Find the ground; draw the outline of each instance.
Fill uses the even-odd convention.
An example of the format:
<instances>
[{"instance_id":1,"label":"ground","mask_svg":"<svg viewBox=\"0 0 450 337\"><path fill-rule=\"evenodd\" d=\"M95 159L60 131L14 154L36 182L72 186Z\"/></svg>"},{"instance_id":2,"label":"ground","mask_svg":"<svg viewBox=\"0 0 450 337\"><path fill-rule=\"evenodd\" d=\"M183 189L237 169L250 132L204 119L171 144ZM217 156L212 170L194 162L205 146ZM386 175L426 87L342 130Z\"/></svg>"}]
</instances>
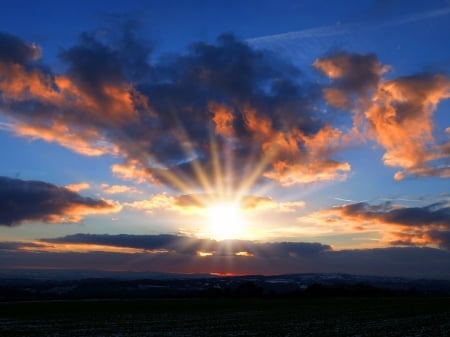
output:
<instances>
[{"instance_id":1,"label":"ground","mask_svg":"<svg viewBox=\"0 0 450 337\"><path fill-rule=\"evenodd\" d=\"M0 336L180 336L272 336L409 336L450 336L450 298L414 297L397 297L373 298L313 298L291 299L175 299L55 301L0 303Z\"/></svg>"}]
</instances>

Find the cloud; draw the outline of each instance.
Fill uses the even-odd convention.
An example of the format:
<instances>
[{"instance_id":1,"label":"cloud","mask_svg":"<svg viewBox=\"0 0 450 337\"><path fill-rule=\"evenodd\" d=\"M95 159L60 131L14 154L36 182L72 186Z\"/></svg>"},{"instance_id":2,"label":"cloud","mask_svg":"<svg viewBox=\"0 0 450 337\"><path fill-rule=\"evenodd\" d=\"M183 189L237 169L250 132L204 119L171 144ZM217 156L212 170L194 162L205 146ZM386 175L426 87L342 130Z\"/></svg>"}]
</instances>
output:
<instances>
[{"instance_id":1,"label":"cloud","mask_svg":"<svg viewBox=\"0 0 450 337\"><path fill-rule=\"evenodd\" d=\"M285 186L308 184L320 181L344 180L351 169L350 163L337 159L337 154L348 145L352 135L359 134L359 141L368 134L386 150L383 159L386 165L403 168L395 176L398 180L407 175L448 177L450 173L445 161L449 155L449 143L433 139L432 114L439 102L449 96L449 80L443 75L417 75L385 81L382 77L389 67L382 64L374 54L363 55L341 52L317 59L313 66L333 80L330 85L322 86L307 80L295 66L264 50L256 50L231 35L220 35L215 43L195 42L184 53L150 61L152 49L129 27L116 33L114 38L83 33L76 44L62 51L59 56L65 67L62 72L56 73L43 66L36 46L7 34L0 36L0 45L11 46L11 51L0 55L0 110L8 119L8 125L17 135L57 143L83 155L113 155L123 160L111 167L113 174L123 179L167 185L183 193L198 191L212 193L227 189L236 190L270 182ZM333 119L320 111L321 93L329 105L354 112L354 128L349 132L332 124ZM420 126L422 131L417 133L408 132Z\"/></svg>"},{"instance_id":2,"label":"cloud","mask_svg":"<svg viewBox=\"0 0 450 337\"><path fill-rule=\"evenodd\" d=\"M357 94L359 99L367 99L370 94L377 86L382 76L390 67L383 66L374 54L357 54L345 52L339 52L316 60L312 65L333 80L333 85L324 89L324 96L327 103L338 108L347 109L351 109L351 96Z\"/></svg>"},{"instance_id":3,"label":"cloud","mask_svg":"<svg viewBox=\"0 0 450 337\"><path fill-rule=\"evenodd\" d=\"M314 103L319 98L317 86L298 81L299 69L268 52L254 50L231 35L221 35L214 44L200 42L192 44L186 53L175 55L153 63L148 62L151 49L128 30L115 40L83 34L77 44L61 52L60 57L66 67L64 72L57 74L40 66L35 60L39 55L18 58L17 63L11 63L7 57L0 59L0 83L2 112L12 120L11 126L17 135L58 143L81 154L94 156L108 154L119 155L124 161L112 166L113 173L125 179L164 183L183 191L201 188L207 191L220 189L222 184L233 186L249 186L270 179L284 185L300 184L345 177L350 165L332 158L340 145L341 132L316 116ZM31 44L15 38L22 47L34 50ZM132 45L133 51L125 47Z\"/></svg>"},{"instance_id":4,"label":"cloud","mask_svg":"<svg viewBox=\"0 0 450 337\"><path fill-rule=\"evenodd\" d=\"M300 219L300 221L315 223L321 223L329 228L335 228L336 231L352 233L364 231L368 232L375 231L381 234L381 242L396 245L438 246L447 250L449 246L448 233L450 229L450 206L447 200L440 201L423 206L411 207L406 207L391 202L387 202L379 204L370 204L366 202L355 203L338 206L311 214Z\"/></svg>"},{"instance_id":5,"label":"cloud","mask_svg":"<svg viewBox=\"0 0 450 337\"><path fill-rule=\"evenodd\" d=\"M125 185L117 185L101 184L101 188L103 192L110 195L115 194L120 194L124 193L133 194L137 194L142 193L136 189L136 188Z\"/></svg>"},{"instance_id":6,"label":"cloud","mask_svg":"<svg viewBox=\"0 0 450 337\"><path fill-rule=\"evenodd\" d=\"M294 212L298 209L305 206L305 201L291 201L279 202L270 197L250 196L244 196L241 202L242 208L249 211L267 211Z\"/></svg>"},{"instance_id":7,"label":"cloud","mask_svg":"<svg viewBox=\"0 0 450 337\"><path fill-rule=\"evenodd\" d=\"M26 43L19 38L8 33L0 32L0 43L3 47L0 51L0 60L10 63L15 63L22 64L39 59L41 54L39 47L33 44Z\"/></svg>"},{"instance_id":8,"label":"cloud","mask_svg":"<svg viewBox=\"0 0 450 337\"><path fill-rule=\"evenodd\" d=\"M7 55L0 55L0 71L1 75L0 88L2 95L1 105L5 113L16 122L13 126L14 131L19 135L43 139L47 141L56 142L84 155L117 154L118 148L109 138L106 131L114 132L112 126L130 120L135 121L138 116L137 109L147 109L146 98L137 93L122 73L123 67L115 67L119 62L117 53L96 42L89 35L82 35L82 46L76 46L63 52L60 57L69 65L65 74L60 75L52 73L36 61L39 55L27 58L19 57L12 59ZM15 37L15 41L22 49L33 50L33 45L26 43ZM4 39L0 39L2 50L10 44ZM80 64L73 64L74 59L79 58Z\"/></svg>"},{"instance_id":9,"label":"cloud","mask_svg":"<svg viewBox=\"0 0 450 337\"><path fill-rule=\"evenodd\" d=\"M128 247L116 246L112 245L96 244L72 243L69 242L61 244L42 241L44 240L36 240L34 241L18 242L12 243L11 247L15 247L16 250L39 253L111 253L129 254L148 253L166 253L166 251L156 250L152 250ZM9 249L7 244L5 248ZM0 251L2 248L0 245Z\"/></svg>"},{"instance_id":10,"label":"cloud","mask_svg":"<svg viewBox=\"0 0 450 337\"><path fill-rule=\"evenodd\" d=\"M93 129L87 129L82 131L82 136L73 130L70 130L68 126L54 120L51 125L44 125L46 126L24 124L19 122L14 124L12 128L16 135L33 139L41 139L48 142L55 142L80 154L88 156L98 156L106 154L118 154L118 149L114 145L102 140L100 135Z\"/></svg>"},{"instance_id":11,"label":"cloud","mask_svg":"<svg viewBox=\"0 0 450 337\"><path fill-rule=\"evenodd\" d=\"M294 212L305 206L305 202L301 201L277 201L270 197L266 197L251 195L245 195L238 198L231 196L228 198L220 194L211 194L206 193L196 194L170 195L166 193L153 194L147 199L130 202L124 204L125 206L150 213L161 211L168 211L177 212L183 214L197 214L204 215L210 207L225 203L229 203L234 204L243 211L248 212L256 211L287 212Z\"/></svg>"},{"instance_id":12,"label":"cloud","mask_svg":"<svg viewBox=\"0 0 450 337\"><path fill-rule=\"evenodd\" d=\"M338 208L344 215L363 219L374 219L389 223L410 226L425 226L429 225L444 226L450 226L450 207L447 202L436 203L421 207L399 207L389 202L378 205L372 205L364 202L353 204L345 205Z\"/></svg>"},{"instance_id":13,"label":"cloud","mask_svg":"<svg viewBox=\"0 0 450 337\"><path fill-rule=\"evenodd\" d=\"M89 183L85 182L81 182L81 183L70 184L65 186L65 188L73 192L79 192L83 190L89 189L91 187Z\"/></svg>"},{"instance_id":14,"label":"cloud","mask_svg":"<svg viewBox=\"0 0 450 337\"><path fill-rule=\"evenodd\" d=\"M213 255L220 256L236 256L237 253L246 252L253 257L275 258L293 256L313 256L331 250L330 246L317 243L288 242L262 243L240 240L231 240L219 241L208 239L200 239L182 236L165 234L157 235L129 235L125 234L117 235L75 234L59 238L49 239L42 239L43 242L63 244L91 244L143 249L152 251L157 250L162 250L173 253L196 255L200 252L209 252ZM239 253L237 256L244 255Z\"/></svg>"},{"instance_id":15,"label":"cloud","mask_svg":"<svg viewBox=\"0 0 450 337\"><path fill-rule=\"evenodd\" d=\"M176 198L172 196L167 195L167 193L160 193L152 195L149 199L141 200L125 203L125 206L129 207L149 213L153 213L155 211L167 210L171 211L178 210L178 209L183 210L183 208L176 208Z\"/></svg>"},{"instance_id":16,"label":"cloud","mask_svg":"<svg viewBox=\"0 0 450 337\"><path fill-rule=\"evenodd\" d=\"M99 200L81 196L77 193L66 188L39 181L29 181L4 177L0 177L0 225L7 226L19 225L25 222L29 222L34 221L52 223L73 223L80 222L86 215L95 214L113 213L119 211L121 206L110 201L104 200Z\"/></svg>"},{"instance_id":17,"label":"cloud","mask_svg":"<svg viewBox=\"0 0 450 337\"><path fill-rule=\"evenodd\" d=\"M395 174L394 179L399 180L405 179L405 175L450 177L450 170L448 163L450 142L445 140L437 141L434 136L433 114L440 102L450 97L450 79L444 74L428 74L424 73L384 80L381 76L390 68L381 64L375 55L371 54L364 55L340 52L335 54L316 60L314 66L333 80L331 86L323 88L323 95L326 102L330 105L345 110L353 111L354 132L366 138L368 137L374 140L386 150L383 159L385 165L404 169Z\"/></svg>"},{"instance_id":18,"label":"cloud","mask_svg":"<svg viewBox=\"0 0 450 337\"><path fill-rule=\"evenodd\" d=\"M144 183L145 181L149 182L153 184L158 184L158 183L151 173L150 170L145 168L135 160L131 160L124 164L114 164L111 166L111 170L114 175L124 180L132 180L138 183Z\"/></svg>"},{"instance_id":19,"label":"cloud","mask_svg":"<svg viewBox=\"0 0 450 337\"><path fill-rule=\"evenodd\" d=\"M449 141L441 146L436 143L433 134L433 113L441 100L450 97L450 79L442 75L419 74L414 76L402 77L382 83L373 99L373 104L366 110L366 115L371 127L372 135L380 145L384 147L386 151L383 157L385 165L404 168L404 173L422 176L435 176L450 177L450 170L448 165L436 164L435 162L449 157L444 148L448 147ZM404 174L401 170L396 176L397 181L403 178Z\"/></svg>"},{"instance_id":20,"label":"cloud","mask_svg":"<svg viewBox=\"0 0 450 337\"><path fill-rule=\"evenodd\" d=\"M183 214L200 214L204 213L206 208L213 202L214 195L206 194L195 194L173 195L169 195L164 192L163 193L153 194L148 199L133 201L134 202L125 203L125 206L144 211L148 213L166 211L177 212Z\"/></svg>"},{"instance_id":21,"label":"cloud","mask_svg":"<svg viewBox=\"0 0 450 337\"><path fill-rule=\"evenodd\" d=\"M0 267L5 268L22 268L32 265L36 268L131 271L154 271L184 273L257 274L270 275L292 273L348 273L352 274L439 278L450 279L450 253L439 249L410 247L402 247L375 249L345 250L333 250L329 246L318 243L289 242L267 243L231 240L218 242L213 240L200 239L171 235L116 235L76 234L63 237L30 242L0 243Z\"/></svg>"},{"instance_id":22,"label":"cloud","mask_svg":"<svg viewBox=\"0 0 450 337\"><path fill-rule=\"evenodd\" d=\"M437 243L438 246L449 251L450 251L450 230L430 230L427 234L429 238L430 241ZM447 228L449 227L448 225Z\"/></svg>"}]
</instances>

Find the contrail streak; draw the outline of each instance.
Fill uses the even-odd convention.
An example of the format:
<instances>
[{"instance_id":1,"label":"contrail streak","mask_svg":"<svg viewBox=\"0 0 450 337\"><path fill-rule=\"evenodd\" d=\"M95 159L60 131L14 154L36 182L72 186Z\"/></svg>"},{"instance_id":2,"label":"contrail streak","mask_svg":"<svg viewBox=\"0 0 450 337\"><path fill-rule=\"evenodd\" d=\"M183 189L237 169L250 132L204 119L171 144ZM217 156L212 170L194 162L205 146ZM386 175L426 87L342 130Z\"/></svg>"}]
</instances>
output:
<instances>
[{"instance_id":1,"label":"contrail streak","mask_svg":"<svg viewBox=\"0 0 450 337\"><path fill-rule=\"evenodd\" d=\"M12 129L13 124L12 123L4 122L0 121L0 130L5 131L11 131Z\"/></svg>"},{"instance_id":2,"label":"contrail streak","mask_svg":"<svg viewBox=\"0 0 450 337\"><path fill-rule=\"evenodd\" d=\"M364 22L358 22L313 28L302 30L264 36L246 39L246 42L256 45L261 44L269 44L274 42L278 42L297 39L303 39L341 35L355 31L355 29L376 29L401 25L443 16L450 14L450 7L447 7L436 10L420 13L416 13L397 18L393 20L381 23L368 24Z\"/></svg>"}]
</instances>

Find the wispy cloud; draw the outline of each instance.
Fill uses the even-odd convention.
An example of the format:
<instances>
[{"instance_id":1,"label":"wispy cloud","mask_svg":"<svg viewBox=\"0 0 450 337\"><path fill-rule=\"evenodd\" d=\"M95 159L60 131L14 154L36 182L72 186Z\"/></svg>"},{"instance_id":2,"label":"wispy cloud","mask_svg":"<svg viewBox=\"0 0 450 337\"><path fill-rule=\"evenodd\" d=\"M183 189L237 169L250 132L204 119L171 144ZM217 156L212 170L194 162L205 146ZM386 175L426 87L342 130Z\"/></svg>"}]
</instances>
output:
<instances>
[{"instance_id":1,"label":"wispy cloud","mask_svg":"<svg viewBox=\"0 0 450 337\"><path fill-rule=\"evenodd\" d=\"M113 185L105 184L105 183L100 186L104 194L105 193L110 195L119 194L140 194L143 193L134 187L126 185Z\"/></svg>"},{"instance_id":2,"label":"wispy cloud","mask_svg":"<svg viewBox=\"0 0 450 337\"><path fill-rule=\"evenodd\" d=\"M354 23L350 24L339 24L337 25L320 27L288 32L284 33L268 35L246 39L246 41L252 45L266 45L277 42L276 43L288 40L301 39L305 39L322 37L326 37L345 34L350 32L361 25L360 23Z\"/></svg>"},{"instance_id":3,"label":"wispy cloud","mask_svg":"<svg viewBox=\"0 0 450 337\"><path fill-rule=\"evenodd\" d=\"M369 22L365 21L348 23L341 23L334 25L300 30L251 38L245 40L252 45L259 46L269 46L270 44L284 42L282 41L297 40L327 37L346 34L354 32L358 30L373 30L390 27L400 26L405 24L417 22L450 15L450 7L444 7L444 8L418 13L413 13L390 20L382 22Z\"/></svg>"}]
</instances>

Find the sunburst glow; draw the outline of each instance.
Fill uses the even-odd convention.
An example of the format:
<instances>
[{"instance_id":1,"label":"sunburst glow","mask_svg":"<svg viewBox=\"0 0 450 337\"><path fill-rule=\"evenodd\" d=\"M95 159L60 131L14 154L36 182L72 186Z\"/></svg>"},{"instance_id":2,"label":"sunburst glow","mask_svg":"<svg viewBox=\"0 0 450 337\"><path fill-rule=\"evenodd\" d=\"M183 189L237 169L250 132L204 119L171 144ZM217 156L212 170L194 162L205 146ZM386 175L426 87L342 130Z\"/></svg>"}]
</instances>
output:
<instances>
[{"instance_id":1,"label":"sunburst glow","mask_svg":"<svg viewBox=\"0 0 450 337\"><path fill-rule=\"evenodd\" d=\"M238 203L232 203L223 202L211 205L205 210L206 234L212 238L217 240L236 239L241 238L245 233L245 220L241 209Z\"/></svg>"}]
</instances>

